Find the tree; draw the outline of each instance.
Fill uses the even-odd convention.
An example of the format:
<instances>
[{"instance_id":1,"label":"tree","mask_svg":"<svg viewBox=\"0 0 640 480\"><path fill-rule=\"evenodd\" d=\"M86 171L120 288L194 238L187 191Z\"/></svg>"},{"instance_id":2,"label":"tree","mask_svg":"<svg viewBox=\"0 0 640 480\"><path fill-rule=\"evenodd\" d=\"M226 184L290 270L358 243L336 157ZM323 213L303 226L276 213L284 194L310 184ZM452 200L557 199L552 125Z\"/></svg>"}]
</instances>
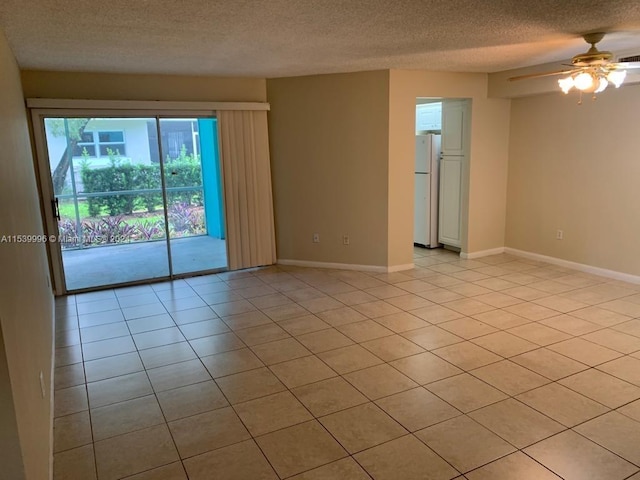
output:
<instances>
[{"instance_id":1,"label":"tree","mask_svg":"<svg viewBox=\"0 0 640 480\"><path fill-rule=\"evenodd\" d=\"M51 131L54 136L66 136L67 140L67 144L65 149L61 156L60 160L52 174L52 179L54 194L61 194L64 186L74 152L83 135L85 129L91 118L66 118L64 119L49 119L49 124L51 127Z\"/></svg>"}]
</instances>

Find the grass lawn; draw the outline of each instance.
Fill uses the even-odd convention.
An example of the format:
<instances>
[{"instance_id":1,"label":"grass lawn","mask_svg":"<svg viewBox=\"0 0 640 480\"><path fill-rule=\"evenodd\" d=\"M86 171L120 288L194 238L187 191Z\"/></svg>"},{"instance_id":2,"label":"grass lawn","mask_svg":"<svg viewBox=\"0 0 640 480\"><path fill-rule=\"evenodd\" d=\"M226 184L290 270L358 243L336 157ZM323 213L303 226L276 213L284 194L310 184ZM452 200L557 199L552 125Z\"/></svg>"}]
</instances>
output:
<instances>
[{"instance_id":1,"label":"grass lawn","mask_svg":"<svg viewBox=\"0 0 640 480\"><path fill-rule=\"evenodd\" d=\"M144 210L145 211L135 212L133 214L124 216L124 219L128 224L153 223L160 221L164 221L164 215L160 212L155 212L151 214ZM61 217L75 220L76 216L74 204L72 200L65 200L59 204L59 212ZM99 220L101 217L90 217L87 203L79 200L78 204L78 208L81 221L86 220ZM103 212L105 216L109 215L105 212Z\"/></svg>"},{"instance_id":2,"label":"grass lawn","mask_svg":"<svg viewBox=\"0 0 640 480\"><path fill-rule=\"evenodd\" d=\"M75 219L75 209L74 204L72 200L62 200L59 205L59 212L61 217L66 218ZM85 218L89 216L88 207L85 202L79 202L78 206L81 219Z\"/></svg>"}]
</instances>

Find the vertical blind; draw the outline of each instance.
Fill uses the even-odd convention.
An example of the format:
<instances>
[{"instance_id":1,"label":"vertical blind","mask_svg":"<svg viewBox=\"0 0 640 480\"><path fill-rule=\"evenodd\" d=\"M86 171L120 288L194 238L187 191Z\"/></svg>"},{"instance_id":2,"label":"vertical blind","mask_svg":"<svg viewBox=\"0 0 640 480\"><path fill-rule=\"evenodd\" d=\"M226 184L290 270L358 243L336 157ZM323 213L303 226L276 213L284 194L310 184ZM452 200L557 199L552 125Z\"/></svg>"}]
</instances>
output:
<instances>
[{"instance_id":1,"label":"vertical blind","mask_svg":"<svg viewBox=\"0 0 640 480\"><path fill-rule=\"evenodd\" d=\"M266 111L222 111L217 112L224 184L224 192L227 227L228 260L230 270L234 270L264 265L270 265L276 263L275 233Z\"/></svg>"}]
</instances>

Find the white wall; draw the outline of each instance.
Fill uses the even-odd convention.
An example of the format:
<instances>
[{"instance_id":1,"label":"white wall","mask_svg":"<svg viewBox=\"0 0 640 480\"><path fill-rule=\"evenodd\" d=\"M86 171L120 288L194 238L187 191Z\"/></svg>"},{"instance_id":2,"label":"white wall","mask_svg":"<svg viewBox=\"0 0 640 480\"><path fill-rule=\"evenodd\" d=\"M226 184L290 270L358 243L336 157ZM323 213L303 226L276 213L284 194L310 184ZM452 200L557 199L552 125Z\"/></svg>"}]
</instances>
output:
<instances>
[{"instance_id":1,"label":"white wall","mask_svg":"<svg viewBox=\"0 0 640 480\"><path fill-rule=\"evenodd\" d=\"M146 120L142 119L93 119L86 125L85 132L110 131L123 131L124 135L126 151L124 157L129 159L134 163L139 163L150 164L150 157L149 140ZM52 123L45 120L45 132L51 170L55 169L61 158L65 150L67 142L65 135L54 135ZM98 161L91 160L92 164L108 165L107 157L104 157ZM74 161L75 166L79 169L80 165ZM81 157L77 157L79 161Z\"/></svg>"},{"instance_id":2,"label":"white wall","mask_svg":"<svg viewBox=\"0 0 640 480\"><path fill-rule=\"evenodd\" d=\"M139 163L150 164L149 138L146 119L93 119L87 126L87 131L97 132L100 131L124 131L125 147L126 151L123 157L130 159L132 163Z\"/></svg>"}]
</instances>

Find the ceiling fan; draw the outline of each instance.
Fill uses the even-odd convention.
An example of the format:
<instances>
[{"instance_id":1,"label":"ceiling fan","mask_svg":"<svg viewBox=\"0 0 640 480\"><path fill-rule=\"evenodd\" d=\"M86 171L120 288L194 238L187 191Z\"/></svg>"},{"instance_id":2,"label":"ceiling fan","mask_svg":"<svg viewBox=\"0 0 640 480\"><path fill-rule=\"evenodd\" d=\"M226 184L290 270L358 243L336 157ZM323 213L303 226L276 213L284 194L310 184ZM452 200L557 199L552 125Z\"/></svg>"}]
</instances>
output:
<instances>
[{"instance_id":1,"label":"ceiling fan","mask_svg":"<svg viewBox=\"0 0 640 480\"><path fill-rule=\"evenodd\" d=\"M604 37L605 33L600 32L584 34L583 39L592 46L587 52L575 55L567 69L552 72L528 74L509 78L510 81L549 76L567 75L557 81L565 95L573 88L585 93L599 93L606 89L609 84L613 84L617 88L623 83L628 69L640 68L640 62L612 62L613 56L611 52L598 50L596 46Z\"/></svg>"}]
</instances>

